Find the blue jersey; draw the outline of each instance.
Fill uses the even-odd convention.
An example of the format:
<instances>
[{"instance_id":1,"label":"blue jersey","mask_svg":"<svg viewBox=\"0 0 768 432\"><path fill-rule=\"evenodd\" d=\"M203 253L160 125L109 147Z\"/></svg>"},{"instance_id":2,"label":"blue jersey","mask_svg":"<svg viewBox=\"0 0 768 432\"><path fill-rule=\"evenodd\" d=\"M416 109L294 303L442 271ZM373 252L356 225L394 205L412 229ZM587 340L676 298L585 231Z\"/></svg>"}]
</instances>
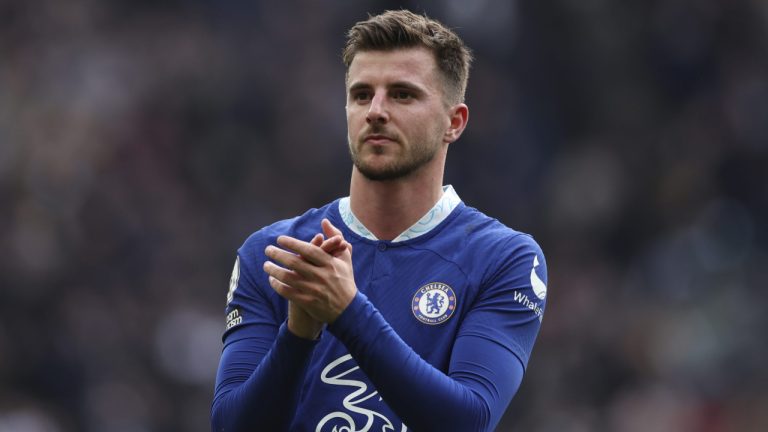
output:
<instances>
[{"instance_id":1,"label":"blue jersey","mask_svg":"<svg viewBox=\"0 0 768 432\"><path fill-rule=\"evenodd\" d=\"M212 430L293 431L492 431L519 386L538 332L546 302L546 264L540 248L530 236L513 230L460 202L442 222L421 236L398 242L372 240L353 232L341 218L338 200L319 209L313 209L299 217L275 223L251 235L238 252L227 301L223 352L218 372L212 411ZM314 342L296 337L286 329L287 302L273 290L263 269L265 246L274 245L279 234L308 241L320 231L322 218L328 218L353 246L352 260L358 293L346 310Z\"/></svg>"}]
</instances>

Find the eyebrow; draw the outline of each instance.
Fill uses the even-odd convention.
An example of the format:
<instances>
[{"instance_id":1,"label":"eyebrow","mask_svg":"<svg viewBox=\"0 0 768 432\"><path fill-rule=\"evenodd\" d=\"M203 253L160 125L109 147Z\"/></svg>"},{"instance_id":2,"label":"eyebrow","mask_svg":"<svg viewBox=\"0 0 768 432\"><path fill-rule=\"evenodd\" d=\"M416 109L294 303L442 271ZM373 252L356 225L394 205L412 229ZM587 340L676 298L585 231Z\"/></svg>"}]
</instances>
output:
<instances>
[{"instance_id":1,"label":"eyebrow","mask_svg":"<svg viewBox=\"0 0 768 432\"><path fill-rule=\"evenodd\" d=\"M370 85L365 83L359 82L357 82L350 86L348 90L350 93L354 91L368 89L372 88L371 87Z\"/></svg>"},{"instance_id":2,"label":"eyebrow","mask_svg":"<svg viewBox=\"0 0 768 432\"><path fill-rule=\"evenodd\" d=\"M419 85L409 82L401 81L397 81L399 82L395 82L388 86L388 88L396 88L412 90L412 91L420 93L426 93L426 89Z\"/></svg>"},{"instance_id":3,"label":"eyebrow","mask_svg":"<svg viewBox=\"0 0 768 432\"><path fill-rule=\"evenodd\" d=\"M426 93L426 91L423 87L413 83L405 81L397 81L387 85L387 89L407 89L415 92L422 93ZM355 91L371 89L373 87L371 85L364 82L356 82L350 86L348 90L350 93Z\"/></svg>"}]
</instances>

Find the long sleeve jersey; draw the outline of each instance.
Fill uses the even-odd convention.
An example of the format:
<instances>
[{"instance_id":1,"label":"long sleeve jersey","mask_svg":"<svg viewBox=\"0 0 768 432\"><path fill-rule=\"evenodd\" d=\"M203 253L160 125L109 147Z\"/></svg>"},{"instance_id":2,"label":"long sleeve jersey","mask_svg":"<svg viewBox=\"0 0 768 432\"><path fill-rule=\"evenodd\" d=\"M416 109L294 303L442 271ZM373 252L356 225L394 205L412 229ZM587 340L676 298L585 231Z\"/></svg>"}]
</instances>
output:
<instances>
[{"instance_id":1,"label":"long sleeve jersey","mask_svg":"<svg viewBox=\"0 0 768 432\"><path fill-rule=\"evenodd\" d=\"M278 222L251 235L239 250L227 300L224 346L217 376L211 419L213 431L339 431L456 431L469 432L493 430L519 386L541 324L546 301L547 266L541 250L531 236L514 230L459 201L439 223L411 238L394 241L377 240L355 228L339 211L340 199L318 209L313 209L299 217ZM278 235L287 235L308 241L319 231L322 218L328 218L353 246L353 267L358 292L349 307L314 341L297 338L286 329L287 302L272 289L262 268L265 246L276 243Z\"/></svg>"}]
</instances>

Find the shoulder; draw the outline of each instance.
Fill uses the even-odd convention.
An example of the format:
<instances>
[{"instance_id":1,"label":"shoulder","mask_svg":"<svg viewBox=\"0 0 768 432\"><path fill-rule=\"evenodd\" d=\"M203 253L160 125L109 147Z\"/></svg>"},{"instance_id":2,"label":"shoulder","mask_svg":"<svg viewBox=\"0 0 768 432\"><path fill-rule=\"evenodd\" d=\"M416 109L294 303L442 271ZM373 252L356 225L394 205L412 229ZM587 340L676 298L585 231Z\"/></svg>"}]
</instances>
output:
<instances>
[{"instance_id":1,"label":"shoulder","mask_svg":"<svg viewBox=\"0 0 768 432\"><path fill-rule=\"evenodd\" d=\"M266 274L262 270L263 263L267 258L264 251L268 244L276 244L276 238L281 235L288 235L299 238L311 237L321 229L320 222L332 210L336 201L318 209L311 209L300 216L281 220L265 226L249 235L237 252L237 256L231 278L229 291L227 299L228 313L231 313L230 309L249 304L258 296L273 299L276 295L269 287ZM229 304L234 301L234 306Z\"/></svg>"},{"instance_id":2,"label":"shoulder","mask_svg":"<svg viewBox=\"0 0 768 432\"><path fill-rule=\"evenodd\" d=\"M302 215L291 218L280 220L266 226L251 234L245 241L238 251L239 255L245 259L254 256L261 256L265 247L269 244L274 244L277 237L281 235L289 235L304 240L308 240L317 233L321 231L321 222L323 218L330 217L330 212L337 210L338 199L319 208L312 208L308 210Z\"/></svg>"},{"instance_id":3,"label":"shoulder","mask_svg":"<svg viewBox=\"0 0 768 432\"><path fill-rule=\"evenodd\" d=\"M541 253L541 248L531 234L514 229L506 225L497 219L489 216L473 207L466 206L456 221L461 228L462 233L461 238L470 249L481 249L487 252L497 252L506 251L507 253L520 252L527 250Z\"/></svg>"},{"instance_id":4,"label":"shoulder","mask_svg":"<svg viewBox=\"0 0 768 432\"><path fill-rule=\"evenodd\" d=\"M441 234L443 244L441 248L446 254L453 256L455 261L459 263L471 273L478 275L484 280L497 277L499 271L525 263L531 263L535 261L543 264L545 261L542 249L532 235L512 228L495 218L489 216L473 207L465 206L445 232Z\"/></svg>"}]
</instances>

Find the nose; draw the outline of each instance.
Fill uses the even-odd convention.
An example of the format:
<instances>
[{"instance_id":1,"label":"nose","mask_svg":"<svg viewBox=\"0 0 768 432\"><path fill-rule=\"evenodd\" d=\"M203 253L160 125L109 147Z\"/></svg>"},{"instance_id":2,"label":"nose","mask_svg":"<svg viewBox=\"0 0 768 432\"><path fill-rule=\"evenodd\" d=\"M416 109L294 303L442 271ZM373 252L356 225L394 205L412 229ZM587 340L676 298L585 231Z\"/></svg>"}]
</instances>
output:
<instances>
[{"instance_id":1,"label":"nose","mask_svg":"<svg viewBox=\"0 0 768 432\"><path fill-rule=\"evenodd\" d=\"M386 99L385 95L381 94L375 94L371 100L366 118L367 122L370 123L378 122L379 123L385 123L389 120L389 115L386 104Z\"/></svg>"}]
</instances>

